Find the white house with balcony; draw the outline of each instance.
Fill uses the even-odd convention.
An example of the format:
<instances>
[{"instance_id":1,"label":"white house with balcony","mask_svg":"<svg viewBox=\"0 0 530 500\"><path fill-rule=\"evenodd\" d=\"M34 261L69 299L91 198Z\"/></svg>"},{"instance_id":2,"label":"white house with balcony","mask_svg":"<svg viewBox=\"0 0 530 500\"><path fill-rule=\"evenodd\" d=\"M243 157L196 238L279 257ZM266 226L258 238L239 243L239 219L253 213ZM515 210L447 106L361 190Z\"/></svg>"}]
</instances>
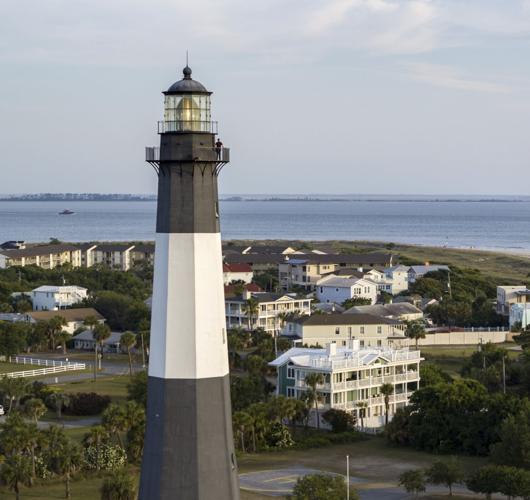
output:
<instances>
[{"instance_id":1,"label":"white house with balcony","mask_svg":"<svg viewBox=\"0 0 530 500\"><path fill-rule=\"evenodd\" d=\"M31 297L34 311L51 311L65 309L83 301L87 296L88 290L85 288L77 286L41 286L31 291Z\"/></svg>"},{"instance_id":2,"label":"white house with balcony","mask_svg":"<svg viewBox=\"0 0 530 500\"><path fill-rule=\"evenodd\" d=\"M421 355L419 351L404 349L376 348L361 348L359 342L355 340L347 347L339 347L335 344L329 344L323 349L305 348L292 348L268 364L277 369L277 394L299 399L303 398L308 389L305 379L311 373L322 373L324 382L316 387L319 407L318 417L315 409L311 410L309 420L311 426L316 427L318 418L322 428L330 427L322 418L322 414L330 408L343 410L351 413L356 417L358 426L367 430L383 427L385 420L385 400L379 389L385 382L393 385L393 393L389 397L389 420L395 414L396 410L406 406L412 393L419 388Z\"/></svg>"},{"instance_id":3,"label":"white house with balcony","mask_svg":"<svg viewBox=\"0 0 530 500\"><path fill-rule=\"evenodd\" d=\"M261 328L272 335L279 334L283 326L285 316L294 314L303 316L311 314L311 305L312 299L304 298L299 298L294 295L288 294L276 294L261 292L260 293L245 291L242 296L232 297L226 297L225 302L226 324L228 329L233 328L254 329ZM255 310L251 311L250 304L254 304Z\"/></svg>"},{"instance_id":4,"label":"white house with balcony","mask_svg":"<svg viewBox=\"0 0 530 500\"><path fill-rule=\"evenodd\" d=\"M497 313L506 316L510 316L510 311L513 304L525 304L530 303L530 290L524 285L518 285L516 286L497 286L497 296L496 309Z\"/></svg>"},{"instance_id":5,"label":"white house with balcony","mask_svg":"<svg viewBox=\"0 0 530 500\"><path fill-rule=\"evenodd\" d=\"M363 298L369 300L371 305L376 303L378 292L377 286L373 281L361 278L353 278L342 276L336 276L332 274L319 280L316 285L316 296L321 302L342 304L345 301L354 298Z\"/></svg>"}]
</instances>

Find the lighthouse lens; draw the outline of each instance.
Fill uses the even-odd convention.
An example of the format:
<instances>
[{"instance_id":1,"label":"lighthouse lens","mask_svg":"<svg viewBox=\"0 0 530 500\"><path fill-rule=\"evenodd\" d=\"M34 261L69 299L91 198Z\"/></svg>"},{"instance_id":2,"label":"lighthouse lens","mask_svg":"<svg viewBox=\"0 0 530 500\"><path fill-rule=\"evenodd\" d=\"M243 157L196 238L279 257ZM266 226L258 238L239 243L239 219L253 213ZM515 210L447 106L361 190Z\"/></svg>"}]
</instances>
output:
<instances>
[{"instance_id":1,"label":"lighthouse lens","mask_svg":"<svg viewBox=\"0 0 530 500\"><path fill-rule=\"evenodd\" d=\"M167 95L165 101L165 111L164 116L166 131L186 131L211 132L210 98L206 95Z\"/></svg>"}]
</instances>

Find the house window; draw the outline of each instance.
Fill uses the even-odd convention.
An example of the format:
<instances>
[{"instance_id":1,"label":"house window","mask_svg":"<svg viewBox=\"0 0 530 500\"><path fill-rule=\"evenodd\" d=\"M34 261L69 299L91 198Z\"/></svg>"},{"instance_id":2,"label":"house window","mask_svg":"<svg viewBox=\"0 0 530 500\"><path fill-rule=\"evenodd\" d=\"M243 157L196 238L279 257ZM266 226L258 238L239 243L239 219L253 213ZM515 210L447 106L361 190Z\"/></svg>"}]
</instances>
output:
<instances>
[{"instance_id":1,"label":"house window","mask_svg":"<svg viewBox=\"0 0 530 500\"><path fill-rule=\"evenodd\" d=\"M362 326L360 328L360 333L363 334L365 333L365 328L366 327Z\"/></svg>"},{"instance_id":2,"label":"house window","mask_svg":"<svg viewBox=\"0 0 530 500\"><path fill-rule=\"evenodd\" d=\"M320 287L320 293L323 293L323 287Z\"/></svg>"},{"instance_id":3,"label":"house window","mask_svg":"<svg viewBox=\"0 0 530 500\"><path fill-rule=\"evenodd\" d=\"M340 327L336 327L335 332L336 335L339 335L340 333Z\"/></svg>"},{"instance_id":4,"label":"house window","mask_svg":"<svg viewBox=\"0 0 530 500\"><path fill-rule=\"evenodd\" d=\"M295 389L291 387L288 387L287 390L287 397L295 398Z\"/></svg>"},{"instance_id":5,"label":"house window","mask_svg":"<svg viewBox=\"0 0 530 500\"><path fill-rule=\"evenodd\" d=\"M382 333L382 328L383 327L379 326L377 328L377 333L380 334Z\"/></svg>"},{"instance_id":6,"label":"house window","mask_svg":"<svg viewBox=\"0 0 530 500\"><path fill-rule=\"evenodd\" d=\"M295 377L295 370L294 368L288 367L287 372L287 378L292 379L296 378Z\"/></svg>"},{"instance_id":7,"label":"house window","mask_svg":"<svg viewBox=\"0 0 530 500\"><path fill-rule=\"evenodd\" d=\"M377 346L380 347L382 346L382 342L381 340L377 340Z\"/></svg>"},{"instance_id":8,"label":"house window","mask_svg":"<svg viewBox=\"0 0 530 500\"><path fill-rule=\"evenodd\" d=\"M364 344L364 340L360 340L360 347L364 347L365 343Z\"/></svg>"}]
</instances>

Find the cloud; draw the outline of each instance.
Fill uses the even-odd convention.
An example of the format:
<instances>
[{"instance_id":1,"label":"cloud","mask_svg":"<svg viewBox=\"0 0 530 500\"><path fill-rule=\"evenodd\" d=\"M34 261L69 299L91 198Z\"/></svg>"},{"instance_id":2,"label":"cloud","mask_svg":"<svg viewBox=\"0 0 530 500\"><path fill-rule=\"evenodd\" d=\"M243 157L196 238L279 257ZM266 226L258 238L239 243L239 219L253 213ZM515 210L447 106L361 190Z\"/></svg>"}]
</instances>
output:
<instances>
[{"instance_id":1,"label":"cloud","mask_svg":"<svg viewBox=\"0 0 530 500\"><path fill-rule=\"evenodd\" d=\"M509 87L498 83L487 81L482 81L466 76L453 67L445 65L426 63L407 63L402 65L406 72L406 76L414 80L441 87L475 92L498 93L506 93L510 91Z\"/></svg>"}]
</instances>

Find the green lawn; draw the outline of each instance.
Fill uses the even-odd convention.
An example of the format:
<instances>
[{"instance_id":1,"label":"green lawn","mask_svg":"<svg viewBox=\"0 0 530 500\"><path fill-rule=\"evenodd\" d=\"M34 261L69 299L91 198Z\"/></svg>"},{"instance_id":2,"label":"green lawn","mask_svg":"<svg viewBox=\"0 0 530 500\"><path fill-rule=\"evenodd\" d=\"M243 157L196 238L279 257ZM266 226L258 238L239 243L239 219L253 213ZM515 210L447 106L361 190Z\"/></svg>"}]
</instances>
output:
<instances>
[{"instance_id":1,"label":"green lawn","mask_svg":"<svg viewBox=\"0 0 530 500\"><path fill-rule=\"evenodd\" d=\"M84 392L94 392L103 395L109 395L114 402L120 402L125 400L127 396L127 385L130 380L130 376L98 376L97 380L87 379L74 382L69 382L62 384L54 384L54 386L63 390L67 393Z\"/></svg>"}]
</instances>

